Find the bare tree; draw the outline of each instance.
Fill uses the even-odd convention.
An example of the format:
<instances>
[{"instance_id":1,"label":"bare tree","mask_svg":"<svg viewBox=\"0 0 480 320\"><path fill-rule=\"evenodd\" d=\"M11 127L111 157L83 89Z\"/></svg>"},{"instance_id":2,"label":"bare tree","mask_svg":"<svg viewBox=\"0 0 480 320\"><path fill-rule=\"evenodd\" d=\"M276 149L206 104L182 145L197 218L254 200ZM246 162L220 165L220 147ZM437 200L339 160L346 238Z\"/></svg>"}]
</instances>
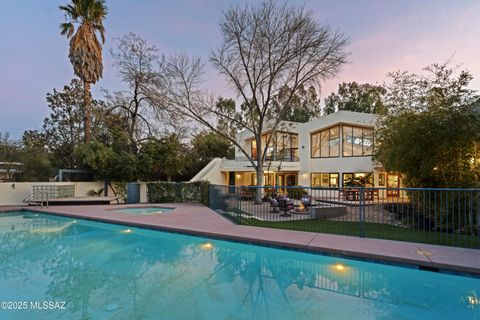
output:
<instances>
[{"instance_id":1,"label":"bare tree","mask_svg":"<svg viewBox=\"0 0 480 320\"><path fill-rule=\"evenodd\" d=\"M137 152L137 146L138 142L155 135L160 131L160 126L174 126L176 122L171 122L171 118L166 109L159 107L159 102L158 85L160 80L159 67L163 58L159 56L157 47L148 45L146 40L133 33L129 33L119 38L115 49L111 49L110 53L113 59L113 64L120 79L127 85L127 90L112 92L105 91L105 95L113 112L119 113L127 119L128 123L128 135L133 152Z\"/></svg>"},{"instance_id":2,"label":"bare tree","mask_svg":"<svg viewBox=\"0 0 480 320\"><path fill-rule=\"evenodd\" d=\"M222 36L222 43L219 48L211 52L210 61L243 101L242 109L233 114L229 112L224 113L215 106L215 99L201 94L200 86L203 69L200 60L178 55L167 60L165 64L163 83L168 102L178 112L193 119L220 134L215 126L215 118L229 121L250 132L255 138L258 154L255 159L242 144L229 137L224 135L236 145L252 164L257 173L257 185L263 186L264 161L272 135L262 144L262 136L267 132L275 132L291 99L296 95L299 88L313 85L320 88L322 81L337 74L348 58L345 50L348 40L343 34L332 30L330 26L318 23L313 17L312 12L303 8L266 0L258 5L234 6L224 12L219 25ZM274 99L286 85L290 88L283 107L274 108ZM258 192L256 200L260 201L262 195Z\"/></svg>"}]
</instances>

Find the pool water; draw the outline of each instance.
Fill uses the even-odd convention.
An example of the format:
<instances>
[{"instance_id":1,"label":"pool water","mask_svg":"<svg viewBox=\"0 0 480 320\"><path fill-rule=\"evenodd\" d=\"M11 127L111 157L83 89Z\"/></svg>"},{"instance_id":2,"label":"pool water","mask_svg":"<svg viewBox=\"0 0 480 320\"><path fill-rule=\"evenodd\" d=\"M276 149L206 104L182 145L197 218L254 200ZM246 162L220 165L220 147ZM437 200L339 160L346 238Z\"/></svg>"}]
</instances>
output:
<instances>
[{"instance_id":1,"label":"pool water","mask_svg":"<svg viewBox=\"0 0 480 320\"><path fill-rule=\"evenodd\" d=\"M65 302L65 310L0 310L0 319L276 319L480 319L480 279L326 256L176 234L39 214L18 213L0 214L0 301L44 301Z\"/></svg>"},{"instance_id":2,"label":"pool water","mask_svg":"<svg viewBox=\"0 0 480 320\"><path fill-rule=\"evenodd\" d=\"M136 207L134 208L128 208L113 210L113 212L124 213L126 213L138 215L148 215L152 214L170 212L168 211L174 210L170 208L156 207Z\"/></svg>"}]
</instances>

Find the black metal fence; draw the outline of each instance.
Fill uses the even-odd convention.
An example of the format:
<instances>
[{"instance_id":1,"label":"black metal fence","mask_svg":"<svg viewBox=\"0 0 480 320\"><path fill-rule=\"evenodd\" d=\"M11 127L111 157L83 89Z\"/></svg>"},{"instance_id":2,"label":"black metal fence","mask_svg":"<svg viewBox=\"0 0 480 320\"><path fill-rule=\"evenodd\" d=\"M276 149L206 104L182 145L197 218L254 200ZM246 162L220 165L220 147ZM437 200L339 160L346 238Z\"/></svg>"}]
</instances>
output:
<instances>
[{"instance_id":1,"label":"black metal fence","mask_svg":"<svg viewBox=\"0 0 480 320\"><path fill-rule=\"evenodd\" d=\"M406 188L347 188L231 186L209 185L209 207L238 224L274 228L396 240L475 248L480 249L480 189L428 189Z\"/></svg>"}]
</instances>

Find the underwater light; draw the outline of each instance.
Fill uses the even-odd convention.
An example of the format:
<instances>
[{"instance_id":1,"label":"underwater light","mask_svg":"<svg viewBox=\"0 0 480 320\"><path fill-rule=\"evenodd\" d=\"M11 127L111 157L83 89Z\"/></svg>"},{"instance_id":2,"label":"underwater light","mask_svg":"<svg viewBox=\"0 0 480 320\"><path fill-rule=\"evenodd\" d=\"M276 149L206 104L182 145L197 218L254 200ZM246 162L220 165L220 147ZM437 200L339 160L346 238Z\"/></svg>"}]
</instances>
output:
<instances>
[{"instance_id":1,"label":"underwater light","mask_svg":"<svg viewBox=\"0 0 480 320\"><path fill-rule=\"evenodd\" d=\"M333 266L335 270L340 271L345 271L347 269L346 266L345 266L342 264L338 263Z\"/></svg>"},{"instance_id":2,"label":"underwater light","mask_svg":"<svg viewBox=\"0 0 480 320\"><path fill-rule=\"evenodd\" d=\"M122 230L121 233L128 234L134 232L130 229L124 229L126 230Z\"/></svg>"},{"instance_id":3,"label":"underwater light","mask_svg":"<svg viewBox=\"0 0 480 320\"><path fill-rule=\"evenodd\" d=\"M480 298L478 297L474 294L472 295L467 296L467 302L471 305L480 305Z\"/></svg>"},{"instance_id":4,"label":"underwater light","mask_svg":"<svg viewBox=\"0 0 480 320\"><path fill-rule=\"evenodd\" d=\"M201 248L205 250L211 250L213 248L213 244L209 243L205 243L201 245Z\"/></svg>"},{"instance_id":5,"label":"underwater light","mask_svg":"<svg viewBox=\"0 0 480 320\"><path fill-rule=\"evenodd\" d=\"M77 220L73 220L72 223L78 223L78 221Z\"/></svg>"}]
</instances>

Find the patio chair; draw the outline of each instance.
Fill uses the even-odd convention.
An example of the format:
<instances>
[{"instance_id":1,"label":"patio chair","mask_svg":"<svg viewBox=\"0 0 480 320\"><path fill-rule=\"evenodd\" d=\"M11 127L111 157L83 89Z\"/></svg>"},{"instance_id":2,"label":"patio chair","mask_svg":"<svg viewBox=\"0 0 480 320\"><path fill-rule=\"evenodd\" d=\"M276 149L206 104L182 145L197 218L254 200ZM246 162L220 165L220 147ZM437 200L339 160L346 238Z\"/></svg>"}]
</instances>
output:
<instances>
[{"instance_id":1,"label":"patio chair","mask_svg":"<svg viewBox=\"0 0 480 320\"><path fill-rule=\"evenodd\" d=\"M280 211L284 211L284 213L279 216L284 217L292 216L288 213L288 212L294 209L293 201L291 199L287 198L279 198L277 199L278 205L278 207Z\"/></svg>"},{"instance_id":2,"label":"patio chair","mask_svg":"<svg viewBox=\"0 0 480 320\"><path fill-rule=\"evenodd\" d=\"M268 200L270 204L271 212L277 212L276 210L278 207L278 202L275 198L271 197L268 197Z\"/></svg>"}]
</instances>

